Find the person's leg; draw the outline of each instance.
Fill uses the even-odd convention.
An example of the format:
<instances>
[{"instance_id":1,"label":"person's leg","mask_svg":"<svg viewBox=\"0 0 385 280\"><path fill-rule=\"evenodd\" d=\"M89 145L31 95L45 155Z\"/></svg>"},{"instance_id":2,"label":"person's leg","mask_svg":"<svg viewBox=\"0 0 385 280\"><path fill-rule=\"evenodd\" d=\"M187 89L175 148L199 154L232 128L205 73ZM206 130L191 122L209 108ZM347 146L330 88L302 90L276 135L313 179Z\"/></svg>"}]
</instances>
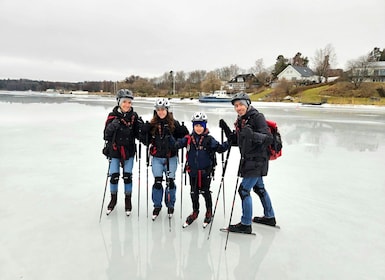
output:
<instances>
[{"instance_id":1,"label":"person's leg","mask_svg":"<svg viewBox=\"0 0 385 280\"><path fill-rule=\"evenodd\" d=\"M170 158L169 159L169 171L168 169L169 175L168 173L169 181L168 188L166 188L165 193L165 203L168 208L168 210L169 214L173 214L176 198L176 194L175 175L177 167L177 157L175 156ZM167 163L166 165L166 173L167 171Z\"/></svg>"},{"instance_id":2,"label":"person's leg","mask_svg":"<svg viewBox=\"0 0 385 280\"><path fill-rule=\"evenodd\" d=\"M190 195L192 203L193 212L187 217L185 223L184 228L185 226L185 225L189 225L198 217L199 213L199 191L197 185L197 177L190 176Z\"/></svg>"},{"instance_id":3,"label":"person's leg","mask_svg":"<svg viewBox=\"0 0 385 280\"><path fill-rule=\"evenodd\" d=\"M162 158L153 157L152 160L152 172L155 180L152 189L152 199L154 206L154 208L158 208L159 209L159 211L162 206L163 188L162 184L163 178L163 173L164 167Z\"/></svg>"},{"instance_id":4,"label":"person's leg","mask_svg":"<svg viewBox=\"0 0 385 280\"><path fill-rule=\"evenodd\" d=\"M211 178L210 174L205 174L202 179L201 192L201 193L205 200L206 212L206 219L211 221L212 213L212 197L210 189L211 179Z\"/></svg>"},{"instance_id":5,"label":"person's leg","mask_svg":"<svg viewBox=\"0 0 385 280\"><path fill-rule=\"evenodd\" d=\"M109 215L117 204L117 200L118 184L120 172L120 159L116 158L111 158L110 168L109 169L110 183L110 187L111 199L107 207L107 211L106 214Z\"/></svg>"},{"instance_id":6,"label":"person's leg","mask_svg":"<svg viewBox=\"0 0 385 280\"><path fill-rule=\"evenodd\" d=\"M134 157L130 158L124 162L123 172L123 176L125 191L125 208L126 214L128 217L131 213L132 209L132 203L131 199L132 195L132 171L133 167Z\"/></svg>"},{"instance_id":7,"label":"person's leg","mask_svg":"<svg viewBox=\"0 0 385 280\"><path fill-rule=\"evenodd\" d=\"M264 216L268 218L276 217L275 216L275 215L269 195L264 186L263 178L262 177L258 177L258 179L256 183L253 187L254 192L258 195L263 206L264 210Z\"/></svg>"},{"instance_id":8,"label":"person's leg","mask_svg":"<svg viewBox=\"0 0 385 280\"><path fill-rule=\"evenodd\" d=\"M241 223L244 225L251 225L252 223L252 199L250 195L250 192L253 187L257 181L257 177L252 177L248 178L243 178L238 190L239 195L242 201L242 212Z\"/></svg>"}]
</instances>

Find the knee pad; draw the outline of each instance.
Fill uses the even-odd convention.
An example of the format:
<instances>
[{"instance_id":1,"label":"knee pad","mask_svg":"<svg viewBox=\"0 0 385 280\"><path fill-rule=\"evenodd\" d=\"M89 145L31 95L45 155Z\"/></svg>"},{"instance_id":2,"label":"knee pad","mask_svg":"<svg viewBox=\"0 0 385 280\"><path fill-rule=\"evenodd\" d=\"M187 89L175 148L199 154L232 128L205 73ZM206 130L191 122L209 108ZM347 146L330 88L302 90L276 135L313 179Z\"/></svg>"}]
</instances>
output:
<instances>
[{"instance_id":1,"label":"knee pad","mask_svg":"<svg viewBox=\"0 0 385 280\"><path fill-rule=\"evenodd\" d=\"M123 177L124 181L125 184L129 184L132 183L132 173L123 173Z\"/></svg>"},{"instance_id":2,"label":"knee pad","mask_svg":"<svg viewBox=\"0 0 385 280\"><path fill-rule=\"evenodd\" d=\"M243 188L243 185L241 184L238 190L238 192L240 196L241 200L243 200L247 197L250 196L250 191L247 190Z\"/></svg>"},{"instance_id":3,"label":"knee pad","mask_svg":"<svg viewBox=\"0 0 385 280\"><path fill-rule=\"evenodd\" d=\"M175 182L174 184L174 179L172 178L167 179L169 180L169 189L175 189L176 187Z\"/></svg>"},{"instance_id":4,"label":"knee pad","mask_svg":"<svg viewBox=\"0 0 385 280\"><path fill-rule=\"evenodd\" d=\"M119 178L119 173L113 173L112 175L111 173L110 183L113 184L118 184Z\"/></svg>"},{"instance_id":5,"label":"knee pad","mask_svg":"<svg viewBox=\"0 0 385 280\"><path fill-rule=\"evenodd\" d=\"M153 188L158 189L162 189L162 184L163 178L161 177L155 177L155 181L153 187Z\"/></svg>"},{"instance_id":6,"label":"knee pad","mask_svg":"<svg viewBox=\"0 0 385 280\"><path fill-rule=\"evenodd\" d=\"M260 188L258 186L254 186L253 189L253 190L259 197L263 197L265 193L265 189L264 187Z\"/></svg>"}]
</instances>

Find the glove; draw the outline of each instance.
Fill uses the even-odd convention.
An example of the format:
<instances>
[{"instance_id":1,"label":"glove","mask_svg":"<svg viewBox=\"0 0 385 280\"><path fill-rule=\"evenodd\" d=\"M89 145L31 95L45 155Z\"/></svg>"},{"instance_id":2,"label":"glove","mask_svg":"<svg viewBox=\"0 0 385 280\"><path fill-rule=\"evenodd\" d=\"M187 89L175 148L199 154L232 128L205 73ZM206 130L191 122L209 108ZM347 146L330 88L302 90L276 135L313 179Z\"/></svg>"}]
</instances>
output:
<instances>
[{"instance_id":1,"label":"glove","mask_svg":"<svg viewBox=\"0 0 385 280\"><path fill-rule=\"evenodd\" d=\"M102 150L102 153L108 158L110 157L110 153L109 155L110 149L110 142L106 141Z\"/></svg>"},{"instance_id":2,"label":"glove","mask_svg":"<svg viewBox=\"0 0 385 280\"><path fill-rule=\"evenodd\" d=\"M112 130L116 130L119 129L120 125L120 120L117 118L115 118L110 124L110 126L114 129Z\"/></svg>"},{"instance_id":3,"label":"glove","mask_svg":"<svg viewBox=\"0 0 385 280\"><path fill-rule=\"evenodd\" d=\"M163 135L171 135L170 130L168 124L165 124L163 128Z\"/></svg>"},{"instance_id":4,"label":"glove","mask_svg":"<svg viewBox=\"0 0 385 280\"><path fill-rule=\"evenodd\" d=\"M230 138L232 133L226 122L222 119L221 118L219 122L219 126L222 130L223 129L224 132L227 138Z\"/></svg>"},{"instance_id":5,"label":"glove","mask_svg":"<svg viewBox=\"0 0 385 280\"><path fill-rule=\"evenodd\" d=\"M254 136L254 133L251 127L249 126L245 126L245 127L241 129L240 133L240 137L242 138L251 140Z\"/></svg>"},{"instance_id":6,"label":"glove","mask_svg":"<svg viewBox=\"0 0 385 280\"><path fill-rule=\"evenodd\" d=\"M187 128L183 123L180 128L182 129L179 131L183 132L180 134L184 135L188 135L189 133L189 132Z\"/></svg>"},{"instance_id":7,"label":"glove","mask_svg":"<svg viewBox=\"0 0 385 280\"><path fill-rule=\"evenodd\" d=\"M137 122L140 128L144 123L144 122L142 118L143 117L139 117L137 120Z\"/></svg>"},{"instance_id":8,"label":"glove","mask_svg":"<svg viewBox=\"0 0 385 280\"><path fill-rule=\"evenodd\" d=\"M147 134L150 130L151 126L149 122L145 122L147 123L141 124L141 128L140 129L142 133Z\"/></svg>"}]
</instances>

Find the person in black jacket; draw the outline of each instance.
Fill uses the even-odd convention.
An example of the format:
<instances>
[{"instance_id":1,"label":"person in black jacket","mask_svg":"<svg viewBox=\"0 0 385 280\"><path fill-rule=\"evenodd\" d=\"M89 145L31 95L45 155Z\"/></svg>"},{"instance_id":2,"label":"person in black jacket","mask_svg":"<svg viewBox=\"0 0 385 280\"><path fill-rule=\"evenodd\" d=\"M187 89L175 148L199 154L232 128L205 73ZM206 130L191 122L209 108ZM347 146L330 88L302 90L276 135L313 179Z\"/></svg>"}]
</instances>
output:
<instances>
[{"instance_id":1,"label":"person in black jacket","mask_svg":"<svg viewBox=\"0 0 385 280\"><path fill-rule=\"evenodd\" d=\"M154 182L152 190L152 198L154 206L153 215L152 219L155 220L161 210L162 206L163 192L165 193L164 198L166 206L168 209L168 215L170 219L174 212L174 207L176 199L176 195L175 174L178 162L177 155L177 149L175 146L175 139L182 138L190 133L189 132L186 127L174 119L172 112L169 112L170 102L166 99L160 98L155 101L155 108L153 117L150 122L145 123L141 131L141 140L145 145L149 146L150 155L152 156L152 171L154 178ZM165 192L162 183L163 181L163 175L165 175L166 185Z\"/></svg>"},{"instance_id":2,"label":"person in black jacket","mask_svg":"<svg viewBox=\"0 0 385 280\"><path fill-rule=\"evenodd\" d=\"M131 215L132 207L131 199L132 191L132 173L134 158L136 150L135 138L139 139L139 133L142 121L132 107L132 102L134 98L133 93L127 89L120 89L117 93L117 101L118 105L113 108L112 112L109 113L105 124L104 135L104 139L106 142L106 146L103 153L111 160L109 169L111 200L108 205L106 214L109 215L117 204L118 183L120 174L120 166L122 166L123 172L125 199L125 211L127 216Z\"/></svg>"},{"instance_id":3,"label":"person in black jacket","mask_svg":"<svg viewBox=\"0 0 385 280\"><path fill-rule=\"evenodd\" d=\"M237 175L242 177L242 181L239 187L238 192L242 201L242 213L241 222L230 226L228 230L233 232L252 233L252 222L261 223L273 226L276 224L275 216L269 195L264 187L263 176L266 176L268 172L269 156L268 147L273 141L272 135L267 125L264 115L251 106L251 101L248 95L244 93L238 93L233 97L231 101L238 116L235 125L235 131L232 132L223 119L220 120L220 126L224 131L227 137L231 138L232 145L239 146L241 156L239 168L240 174ZM251 188L259 197L264 209L264 217L252 217L252 199L250 195Z\"/></svg>"},{"instance_id":4,"label":"person in black jacket","mask_svg":"<svg viewBox=\"0 0 385 280\"><path fill-rule=\"evenodd\" d=\"M181 139L177 139L176 146L179 148L187 147L186 162L186 171L188 172L190 181L190 196L191 196L193 212L188 216L183 227L186 227L192 223L198 217L199 211L199 196L201 193L205 200L206 210L203 226L206 227L211 222L212 216L212 198L210 188L211 181L214 169L216 165L216 152L221 153L225 152L229 147L228 141L220 144L213 136L209 135L209 131L207 127L207 115L201 112L197 112L192 115L193 132Z\"/></svg>"}]
</instances>

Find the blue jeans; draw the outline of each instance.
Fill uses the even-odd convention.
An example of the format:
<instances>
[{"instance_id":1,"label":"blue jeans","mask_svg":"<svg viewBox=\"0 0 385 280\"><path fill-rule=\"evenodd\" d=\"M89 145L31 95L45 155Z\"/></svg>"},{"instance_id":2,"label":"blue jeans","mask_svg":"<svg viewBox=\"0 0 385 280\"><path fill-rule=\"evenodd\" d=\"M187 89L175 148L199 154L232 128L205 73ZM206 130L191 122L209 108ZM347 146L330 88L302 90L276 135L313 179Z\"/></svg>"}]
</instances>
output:
<instances>
[{"instance_id":1,"label":"blue jeans","mask_svg":"<svg viewBox=\"0 0 385 280\"><path fill-rule=\"evenodd\" d=\"M177 156L173 157L169 158L169 178L174 180L174 185L175 187L171 188L166 188L165 193L165 198L164 196L165 203L168 208L174 208L176 197L175 174L177 167ZM152 157L152 172L154 177L163 177L163 173L167 178L167 158ZM155 207L159 208L162 207L163 187L160 189L152 188L152 199Z\"/></svg>"},{"instance_id":2,"label":"blue jeans","mask_svg":"<svg viewBox=\"0 0 385 280\"><path fill-rule=\"evenodd\" d=\"M246 194L246 193L250 194L252 188L257 193L260 198L260 200L264 209L264 216L269 218L275 216L274 212L269 195L264 187L263 178L261 177L251 177L247 178L243 178L241 184L245 191L242 193ZM242 201L242 212L241 223L245 225L251 225L252 221L252 211L253 213L252 204L252 200L251 195L246 195Z\"/></svg>"},{"instance_id":3,"label":"blue jeans","mask_svg":"<svg viewBox=\"0 0 385 280\"><path fill-rule=\"evenodd\" d=\"M120 173L120 159L116 158L112 158L109 170L109 174L111 177L111 174L116 173ZM130 157L129 159L124 161L123 172L126 173L132 173L133 165L134 161L134 157ZM132 192L132 183L126 184L125 182L124 186L125 194L131 194ZM110 192L113 193L117 193L118 191L118 184L112 184L110 181Z\"/></svg>"}]
</instances>

